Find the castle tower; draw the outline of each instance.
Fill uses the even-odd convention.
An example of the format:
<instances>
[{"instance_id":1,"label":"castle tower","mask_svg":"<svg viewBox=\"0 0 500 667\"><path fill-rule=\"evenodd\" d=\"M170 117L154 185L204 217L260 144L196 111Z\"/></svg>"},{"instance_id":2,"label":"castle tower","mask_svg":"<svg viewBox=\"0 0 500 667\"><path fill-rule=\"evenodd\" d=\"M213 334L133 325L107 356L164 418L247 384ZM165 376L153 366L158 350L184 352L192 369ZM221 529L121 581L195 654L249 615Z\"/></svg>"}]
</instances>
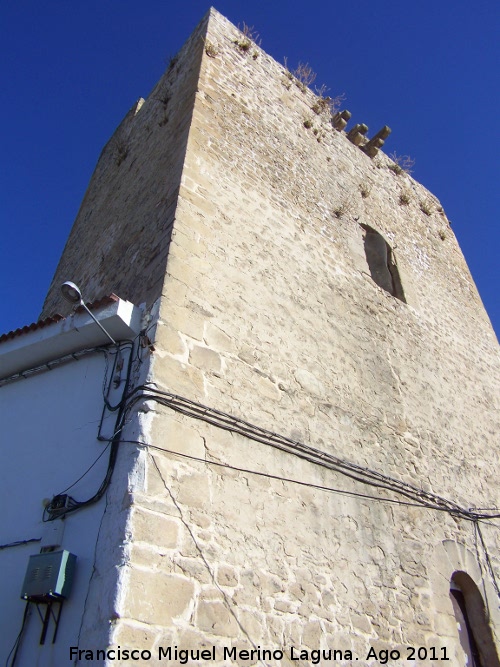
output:
<instances>
[{"instance_id":1,"label":"castle tower","mask_svg":"<svg viewBox=\"0 0 500 667\"><path fill-rule=\"evenodd\" d=\"M497 443L500 372L498 343L440 201L390 160L359 126L350 131L323 101L212 8L149 96L130 111L103 150L45 302L42 318L72 311L59 295L61 282L74 280L90 302L112 293L143 308L145 329L154 346L131 377L117 457L119 464L111 480L78 638L81 650L110 646L151 651L151 664L180 661L173 648L214 651L198 659L223 664L309 664L322 649L321 664L352 660L361 665L381 664L386 650L421 665L462 664L474 654L482 667L499 665L499 522L488 518L500 504Z\"/></svg>"}]
</instances>

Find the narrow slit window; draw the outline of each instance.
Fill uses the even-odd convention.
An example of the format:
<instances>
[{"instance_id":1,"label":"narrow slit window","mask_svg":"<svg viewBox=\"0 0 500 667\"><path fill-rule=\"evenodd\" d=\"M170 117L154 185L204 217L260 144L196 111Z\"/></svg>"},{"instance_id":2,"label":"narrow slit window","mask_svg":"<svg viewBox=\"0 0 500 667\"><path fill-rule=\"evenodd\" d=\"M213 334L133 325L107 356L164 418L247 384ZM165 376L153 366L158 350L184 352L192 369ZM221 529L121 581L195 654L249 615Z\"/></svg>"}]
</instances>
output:
<instances>
[{"instance_id":1,"label":"narrow slit window","mask_svg":"<svg viewBox=\"0 0 500 667\"><path fill-rule=\"evenodd\" d=\"M371 277L377 285L401 301L406 302L393 251L382 235L372 228L367 225L361 225L364 231L364 246L366 258Z\"/></svg>"}]
</instances>

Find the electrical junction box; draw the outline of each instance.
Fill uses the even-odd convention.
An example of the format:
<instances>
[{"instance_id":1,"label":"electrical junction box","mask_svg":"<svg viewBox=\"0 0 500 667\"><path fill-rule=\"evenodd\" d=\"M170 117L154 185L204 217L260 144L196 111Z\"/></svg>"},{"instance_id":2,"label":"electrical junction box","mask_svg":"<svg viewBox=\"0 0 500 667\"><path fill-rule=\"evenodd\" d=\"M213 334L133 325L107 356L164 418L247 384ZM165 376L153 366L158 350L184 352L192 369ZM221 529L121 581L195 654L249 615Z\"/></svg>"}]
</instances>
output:
<instances>
[{"instance_id":1,"label":"electrical junction box","mask_svg":"<svg viewBox=\"0 0 500 667\"><path fill-rule=\"evenodd\" d=\"M43 552L55 551L61 548L64 533L65 523L63 520L56 520L48 521L43 524L43 529L40 547L40 551Z\"/></svg>"},{"instance_id":2,"label":"electrical junction box","mask_svg":"<svg viewBox=\"0 0 500 667\"><path fill-rule=\"evenodd\" d=\"M33 602L49 602L53 600L62 600L69 596L73 580L76 560L76 556L65 550L60 551L42 553L30 556L29 562L22 589L21 598Z\"/></svg>"}]
</instances>

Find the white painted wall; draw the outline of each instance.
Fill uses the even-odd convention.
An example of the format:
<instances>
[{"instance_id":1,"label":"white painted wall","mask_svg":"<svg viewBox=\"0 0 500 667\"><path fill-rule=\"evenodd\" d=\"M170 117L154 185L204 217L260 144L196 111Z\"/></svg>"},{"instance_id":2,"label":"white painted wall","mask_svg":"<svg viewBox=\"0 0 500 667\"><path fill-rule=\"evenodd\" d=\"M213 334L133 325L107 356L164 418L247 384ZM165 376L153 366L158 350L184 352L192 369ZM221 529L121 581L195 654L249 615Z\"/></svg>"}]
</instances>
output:
<instances>
[{"instance_id":1,"label":"white painted wall","mask_svg":"<svg viewBox=\"0 0 500 667\"><path fill-rule=\"evenodd\" d=\"M111 380L113 357L111 353L107 372L104 352L95 350L61 363L52 360L102 343L98 326L84 313L10 339L0 345L0 406L2 469L0 529L0 545L43 537L56 522L43 522L44 503L56 494L66 492L78 501L87 500L95 494L104 478L108 463L109 448L81 480L77 481L96 460L108 444L96 439L104 405L103 382ZM76 573L70 597L64 604L56 641L52 644L54 622L50 623L45 644L38 645L43 625L35 607L32 603L16 662L16 667L60 667L73 664L69 657L71 646L78 646L84 613L95 593L90 584L95 565L101 554L103 540L97 545L107 501L105 496L99 502L68 515L64 520L61 548L77 555ZM20 595L30 555L40 553L41 542L0 549L0 664L4 665L21 627L25 604ZM140 310L121 300L101 311L115 327L113 333L119 340L135 338L140 326ZM114 432L117 413L106 411L103 432L107 438ZM120 477L126 481L130 455L119 456ZM124 386L123 381L109 398L114 405L120 400ZM108 550L118 551L117 534L104 541ZM51 366L32 374L29 369L49 361ZM129 352L124 352L124 366L120 377L125 378ZM16 373L16 379L5 379L9 373ZM124 316L120 313L125 305L130 306ZM106 637L106 628L101 628L101 638ZM26 379L17 375L26 371Z\"/></svg>"},{"instance_id":2,"label":"white painted wall","mask_svg":"<svg viewBox=\"0 0 500 667\"><path fill-rule=\"evenodd\" d=\"M2 473L0 531L0 544L41 537L49 524L42 523L43 501L66 489L91 465L106 445L96 439L103 404L102 385L106 364L102 354L94 353L38 375L6 385L0 389L0 416L2 427ZM64 606L56 644L51 643L54 626L51 622L45 646L38 646L42 625L33 605L15 667L56 666L69 664L69 646L78 644L79 629L93 566L96 541L105 506L104 498L96 504L72 514L65 519L62 547L77 555L77 569L71 596ZM40 543L0 550L0 628L0 663L4 663L20 629L25 603L19 597L30 554L40 552ZM94 495L105 473L107 464L107 452L83 479L67 492L79 501Z\"/></svg>"}]
</instances>

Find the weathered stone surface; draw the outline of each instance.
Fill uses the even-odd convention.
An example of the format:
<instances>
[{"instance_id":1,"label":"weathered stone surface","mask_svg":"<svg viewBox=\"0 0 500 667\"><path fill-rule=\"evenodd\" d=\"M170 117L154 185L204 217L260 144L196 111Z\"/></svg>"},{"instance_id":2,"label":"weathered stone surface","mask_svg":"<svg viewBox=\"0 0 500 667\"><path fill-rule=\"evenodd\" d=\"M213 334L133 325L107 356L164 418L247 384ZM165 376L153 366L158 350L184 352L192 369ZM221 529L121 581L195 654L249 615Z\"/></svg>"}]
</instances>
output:
<instances>
[{"instance_id":1,"label":"weathered stone surface","mask_svg":"<svg viewBox=\"0 0 500 667\"><path fill-rule=\"evenodd\" d=\"M136 509L132 515L132 530L134 535L134 539L138 541L150 542L158 546L173 548L177 545L179 531L178 526L178 522L170 517L160 515L153 512Z\"/></svg>"},{"instance_id":2,"label":"weathered stone surface","mask_svg":"<svg viewBox=\"0 0 500 667\"><path fill-rule=\"evenodd\" d=\"M194 367L169 356L161 357L158 356L155 360L155 371L158 377L162 379L162 383L169 392L191 397L192 398L201 398L204 393L204 379L202 373Z\"/></svg>"},{"instance_id":3,"label":"weathered stone surface","mask_svg":"<svg viewBox=\"0 0 500 667\"><path fill-rule=\"evenodd\" d=\"M197 626L202 630L218 636L233 637L237 635L238 626L234 617L229 611L226 605L219 601L202 601L198 604L197 615Z\"/></svg>"},{"instance_id":4,"label":"weathered stone surface","mask_svg":"<svg viewBox=\"0 0 500 667\"><path fill-rule=\"evenodd\" d=\"M168 324L169 328L182 333L194 339L201 340L204 332L205 320L203 313L197 312L190 308L174 305L170 302L168 306L164 306L165 312L161 313ZM177 354L177 344L172 347L172 341L167 339L164 343L164 349L168 350L171 354ZM157 328L157 335L159 344L162 344L162 335ZM179 283L173 277L174 283Z\"/></svg>"},{"instance_id":5,"label":"weathered stone surface","mask_svg":"<svg viewBox=\"0 0 500 667\"><path fill-rule=\"evenodd\" d=\"M215 350L229 353L233 353L236 348L236 342L221 329L210 322L207 322L205 328L204 339L209 347Z\"/></svg>"},{"instance_id":6,"label":"weathered stone surface","mask_svg":"<svg viewBox=\"0 0 500 667\"><path fill-rule=\"evenodd\" d=\"M221 359L219 354L209 348L198 346L194 346L191 350L189 356L189 362L198 368L204 371L220 372L221 368Z\"/></svg>"},{"instance_id":7,"label":"weathered stone surface","mask_svg":"<svg viewBox=\"0 0 500 667\"><path fill-rule=\"evenodd\" d=\"M159 411L154 415L152 427L152 439L159 447L198 458L205 458L205 453L204 440L197 429L197 424L184 421L180 421L181 416L159 406Z\"/></svg>"},{"instance_id":8,"label":"weathered stone surface","mask_svg":"<svg viewBox=\"0 0 500 667\"><path fill-rule=\"evenodd\" d=\"M238 585L238 576L236 571L231 567L220 565L217 570L217 578L218 582L221 586L225 586L234 587Z\"/></svg>"},{"instance_id":9,"label":"weathered stone surface","mask_svg":"<svg viewBox=\"0 0 500 667\"><path fill-rule=\"evenodd\" d=\"M209 501L209 483L206 476L202 473L192 473L194 474L185 475L180 478L180 485L178 491L178 500L183 504L193 508L206 507Z\"/></svg>"},{"instance_id":10,"label":"weathered stone surface","mask_svg":"<svg viewBox=\"0 0 500 667\"><path fill-rule=\"evenodd\" d=\"M173 620L187 614L192 604L194 589L193 583L186 578L154 571L148 571L136 569L132 569L129 575L125 609L125 615L145 623L166 627L169 627Z\"/></svg>"},{"instance_id":11,"label":"weathered stone surface","mask_svg":"<svg viewBox=\"0 0 500 667\"><path fill-rule=\"evenodd\" d=\"M160 637L160 633L149 626L143 625L125 620L119 620L113 633L113 646L143 647L151 650L155 643Z\"/></svg>"},{"instance_id":12,"label":"weathered stone surface","mask_svg":"<svg viewBox=\"0 0 500 667\"><path fill-rule=\"evenodd\" d=\"M304 369L299 368L295 372L295 378L304 391L308 393L313 395L320 396L324 395L325 391L323 383L312 373Z\"/></svg>"},{"instance_id":13,"label":"weathered stone surface","mask_svg":"<svg viewBox=\"0 0 500 667\"><path fill-rule=\"evenodd\" d=\"M146 101L137 105L128 113L103 151L89 186L46 299L43 312L50 315L56 312L67 314L72 307L60 296L60 286L69 276L78 284L89 302L114 292L136 304L147 302L149 306L160 296L164 276L193 109L192 102L196 89L203 48L205 25L201 24L183 50L177 64L168 69Z\"/></svg>"},{"instance_id":14,"label":"weathered stone surface","mask_svg":"<svg viewBox=\"0 0 500 667\"><path fill-rule=\"evenodd\" d=\"M178 331L172 328L167 323L157 328L157 332L154 344L167 351L174 356L184 356L186 352L186 346Z\"/></svg>"},{"instance_id":15,"label":"weathered stone surface","mask_svg":"<svg viewBox=\"0 0 500 667\"><path fill-rule=\"evenodd\" d=\"M102 214L72 275L84 287L112 292L140 303L160 299L155 354L147 377L159 387L356 464L356 476L372 470L471 507L498 507L498 452L500 368L498 345L455 238L440 215L424 213L417 202L439 202L408 174L396 174L382 151L372 160L325 119L315 118L320 139L304 126L316 97L293 84L284 69L253 44L256 59L235 45L241 34L213 9L186 52L135 116L127 121L137 165L128 172L113 162L109 145L101 159L54 283L75 260L82 232ZM388 503L402 498L256 440L156 406L145 441L178 454L154 454L166 483L147 458L146 492L134 498L136 519L131 521L130 582L123 594L123 616L149 625L175 642L249 645L248 641L272 648L300 645L351 649L363 665L369 648L447 645L451 660L464 664L448 592L453 572L468 572L482 594L487 590L495 640L500 632L496 597L483 562L480 568L473 524L426 508ZM378 231L395 255L406 301L394 297L372 279L365 252L362 224ZM493 568L499 569L500 533L486 524L483 531ZM219 46L217 57L202 56L202 37ZM129 193L129 201L110 206L109 199L117 188ZM46 302L47 315L59 303L53 286ZM164 85L172 96L166 111L158 98ZM167 110L171 116L165 130L158 125ZM94 248L105 247L105 261L95 257ZM412 193L408 205L399 203L405 192ZM137 250L135 270L127 271ZM190 462L183 454L207 460Z\"/></svg>"}]
</instances>

